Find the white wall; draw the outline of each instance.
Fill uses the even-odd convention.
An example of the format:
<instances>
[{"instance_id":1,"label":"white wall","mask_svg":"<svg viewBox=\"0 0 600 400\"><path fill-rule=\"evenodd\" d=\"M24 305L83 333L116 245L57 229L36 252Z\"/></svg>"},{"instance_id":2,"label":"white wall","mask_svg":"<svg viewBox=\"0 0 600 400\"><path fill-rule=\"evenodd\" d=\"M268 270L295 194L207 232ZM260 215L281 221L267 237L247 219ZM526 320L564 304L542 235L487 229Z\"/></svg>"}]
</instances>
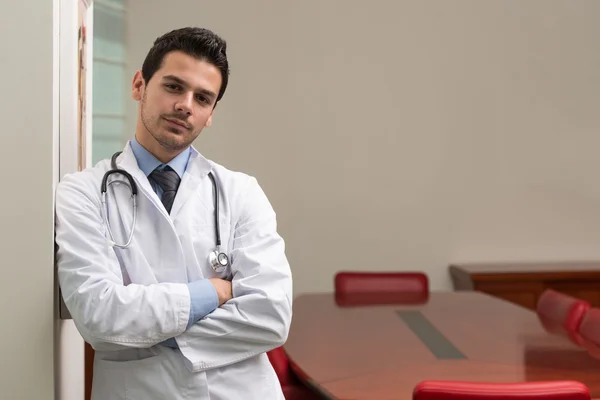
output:
<instances>
[{"instance_id":1,"label":"white wall","mask_svg":"<svg viewBox=\"0 0 600 400\"><path fill-rule=\"evenodd\" d=\"M228 39L232 73L228 91L217 109L213 126L195 144L206 155L232 168L256 175L276 208L294 273L296 293L332 290L332 274L338 269L423 270L429 274L433 289L450 289L447 264L454 261L600 259L600 120L597 116L600 98L600 53L598 49L600 2L593 0L514 0L492 1L466 0L415 0L377 1L339 0L219 2L190 0L130 0L128 12L128 69L131 78L156 36L175 28L193 24L213 29ZM134 132L135 104L130 102L129 132Z\"/></svg>"},{"instance_id":2,"label":"white wall","mask_svg":"<svg viewBox=\"0 0 600 400\"><path fill-rule=\"evenodd\" d=\"M0 159L2 163L2 187L0 198L0 218L2 229L0 236L0 264L3 275L0 281L0 345L2 356L0 360L0 396L4 399L52 399L54 395L54 333L55 309L53 255L53 226L54 134L57 128L54 108L53 73L53 1L36 2L35 7L29 2L5 2L0 5L0 32L1 42L0 68L3 78L0 100L0 120L2 124L2 144L0 148Z\"/></svg>"}]
</instances>

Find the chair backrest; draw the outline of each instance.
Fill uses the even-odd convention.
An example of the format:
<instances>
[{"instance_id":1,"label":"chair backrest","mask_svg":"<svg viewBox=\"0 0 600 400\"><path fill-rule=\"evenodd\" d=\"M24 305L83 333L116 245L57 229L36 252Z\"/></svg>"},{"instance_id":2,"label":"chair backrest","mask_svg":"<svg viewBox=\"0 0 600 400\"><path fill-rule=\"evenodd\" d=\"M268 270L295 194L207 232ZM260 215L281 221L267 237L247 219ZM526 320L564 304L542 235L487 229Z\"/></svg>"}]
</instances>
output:
<instances>
[{"instance_id":1,"label":"chair backrest","mask_svg":"<svg viewBox=\"0 0 600 400\"><path fill-rule=\"evenodd\" d=\"M596 308L590 308L584 317L579 327L578 333L582 340L582 345L587 348L593 356L597 358L600 354L600 309Z\"/></svg>"},{"instance_id":2,"label":"chair backrest","mask_svg":"<svg viewBox=\"0 0 600 400\"><path fill-rule=\"evenodd\" d=\"M535 382L503 383L490 383L455 381L438 381L433 380L420 382L413 390L413 400L590 400L589 389L583 383L565 380L559 381Z\"/></svg>"},{"instance_id":3,"label":"chair backrest","mask_svg":"<svg viewBox=\"0 0 600 400\"><path fill-rule=\"evenodd\" d=\"M341 295L364 294L380 294L387 293L391 294L398 293L416 293L423 294L429 292L429 287L428 278L426 274L419 272L361 272L341 271L336 274L334 279L335 293Z\"/></svg>"},{"instance_id":4,"label":"chair backrest","mask_svg":"<svg viewBox=\"0 0 600 400\"><path fill-rule=\"evenodd\" d=\"M536 307L536 312L542 324L549 332L561 334L568 336L574 342L581 345L578 332L583 319L590 307L588 302L564 294L551 289L548 289L541 294Z\"/></svg>"},{"instance_id":5,"label":"chair backrest","mask_svg":"<svg viewBox=\"0 0 600 400\"><path fill-rule=\"evenodd\" d=\"M290 368L289 360L282 347L278 347L268 352L267 353L268 358L275 371L276 374L282 387L294 384L296 380Z\"/></svg>"}]
</instances>

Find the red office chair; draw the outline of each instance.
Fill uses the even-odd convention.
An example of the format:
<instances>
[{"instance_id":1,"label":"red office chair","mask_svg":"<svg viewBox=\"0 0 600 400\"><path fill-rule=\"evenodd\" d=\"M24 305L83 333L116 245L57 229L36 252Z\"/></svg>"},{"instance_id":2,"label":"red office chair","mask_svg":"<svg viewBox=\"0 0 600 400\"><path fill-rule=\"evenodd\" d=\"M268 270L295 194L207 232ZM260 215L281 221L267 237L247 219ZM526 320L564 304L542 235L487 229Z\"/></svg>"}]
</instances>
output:
<instances>
[{"instance_id":1,"label":"red office chair","mask_svg":"<svg viewBox=\"0 0 600 400\"><path fill-rule=\"evenodd\" d=\"M583 347L585 347L593 357L600 358L600 309L596 308L590 308L584 317L580 325L578 334L580 338Z\"/></svg>"},{"instance_id":2,"label":"red office chair","mask_svg":"<svg viewBox=\"0 0 600 400\"><path fill-rule=\"evenodd\" d=\"M449 381L438 381L433 380L420 382L413 390L413 400L590 400L589 390L583 383L565 380L561 381L506 383L455 382Z\"/></svg>"},{"instance_id":3,"label":"red office chair","mask_svg":"<svg viewBox=\"0 0 600 400\"><path fill-rule=\"evenodd\" d=\"M427 275L419 272L360 272L340 271L334 276L335 297L338 305L396 304L412 304L425 302L429 294L429 284Z\"/></svg>"},{"instance_id":4,"label":"red office chair","mask_svg":"<svg viewBox=\"0 0 600 400\"><path fill-rule=\"evenodd\" d=\"M591 305L587 302L550 289L547 289L540 297L537 304L536 311L541 323L548 332L567 336L570 340L576 344L581 345L581 340L578 333L580 325Z\"/></svg>"},{"instance_id":5,"label":"red office chair","mask_svg":"<svg viewBox=\"0 0 600 400\"><path fill-rule=\"evenodd\" d=\"M322 398L320 397L307 387L303 385L290 369L289 361L282 347L278 347L266 353L278 377L286 400L317 400Z\"/></svg>"}]
</instances>

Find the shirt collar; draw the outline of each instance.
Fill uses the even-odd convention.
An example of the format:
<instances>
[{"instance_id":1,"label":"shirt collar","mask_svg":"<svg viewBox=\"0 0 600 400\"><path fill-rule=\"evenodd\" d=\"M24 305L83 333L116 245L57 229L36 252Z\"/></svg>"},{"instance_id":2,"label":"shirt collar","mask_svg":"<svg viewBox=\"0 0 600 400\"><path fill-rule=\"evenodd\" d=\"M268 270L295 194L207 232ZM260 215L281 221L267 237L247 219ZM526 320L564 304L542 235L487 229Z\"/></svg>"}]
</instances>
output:
<instances>
[{"instance_id":1,"label":"shirt collar","mask_svg":"<svg viewBox=\"0 0 600 400\"><path fill-rule=\"evenodd\" d=\"M148 175L157 168L161 168L166 165L162 163L158 159L141 145L134 136L134 137L130 142L131 149L137 161L139 167L147 177ZM180 178L183 178L189 160L190 152L190 146L166 164L172 168L178 174Z\"/></svg>"}]
</instances>

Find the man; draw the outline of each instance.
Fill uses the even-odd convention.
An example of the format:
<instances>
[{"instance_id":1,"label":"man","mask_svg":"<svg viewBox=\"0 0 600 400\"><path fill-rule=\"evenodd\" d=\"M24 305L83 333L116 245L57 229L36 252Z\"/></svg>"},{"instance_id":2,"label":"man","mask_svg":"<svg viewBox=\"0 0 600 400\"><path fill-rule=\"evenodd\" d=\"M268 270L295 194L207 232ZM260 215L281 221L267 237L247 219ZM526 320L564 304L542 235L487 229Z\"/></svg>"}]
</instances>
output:
<instances>
[{"instance_id":1,"label":"man","mask_svg":"<svg viewBox=\"0 0 600 400\"><path fill-rule=\"evenodd\" d=\"M157 39L132 82L132 98L139 102L135 136L115 159L115 167L106 159L93 168L65 176L56 190L56 233L58 274L64 300L81 335L95 350L92 398L96 400L139 399L283 399L281 387L265 353L285 343L291 321L292 290L291 273L284 251L284 242L277 232L275 212L254 178L227 169L201 156L191 145L203 128L211 125L215 106L225 93L229 72L225 42L211 31L197 28L185 28L170 32ZM215 264L211 255L215 248L224 256ZM130 186L137 187L135 210ZM112 173L103 181L106 173L115 168L125 172ZM105 204L100 190L106 186Z\"/></svg>"}]
</instances>

